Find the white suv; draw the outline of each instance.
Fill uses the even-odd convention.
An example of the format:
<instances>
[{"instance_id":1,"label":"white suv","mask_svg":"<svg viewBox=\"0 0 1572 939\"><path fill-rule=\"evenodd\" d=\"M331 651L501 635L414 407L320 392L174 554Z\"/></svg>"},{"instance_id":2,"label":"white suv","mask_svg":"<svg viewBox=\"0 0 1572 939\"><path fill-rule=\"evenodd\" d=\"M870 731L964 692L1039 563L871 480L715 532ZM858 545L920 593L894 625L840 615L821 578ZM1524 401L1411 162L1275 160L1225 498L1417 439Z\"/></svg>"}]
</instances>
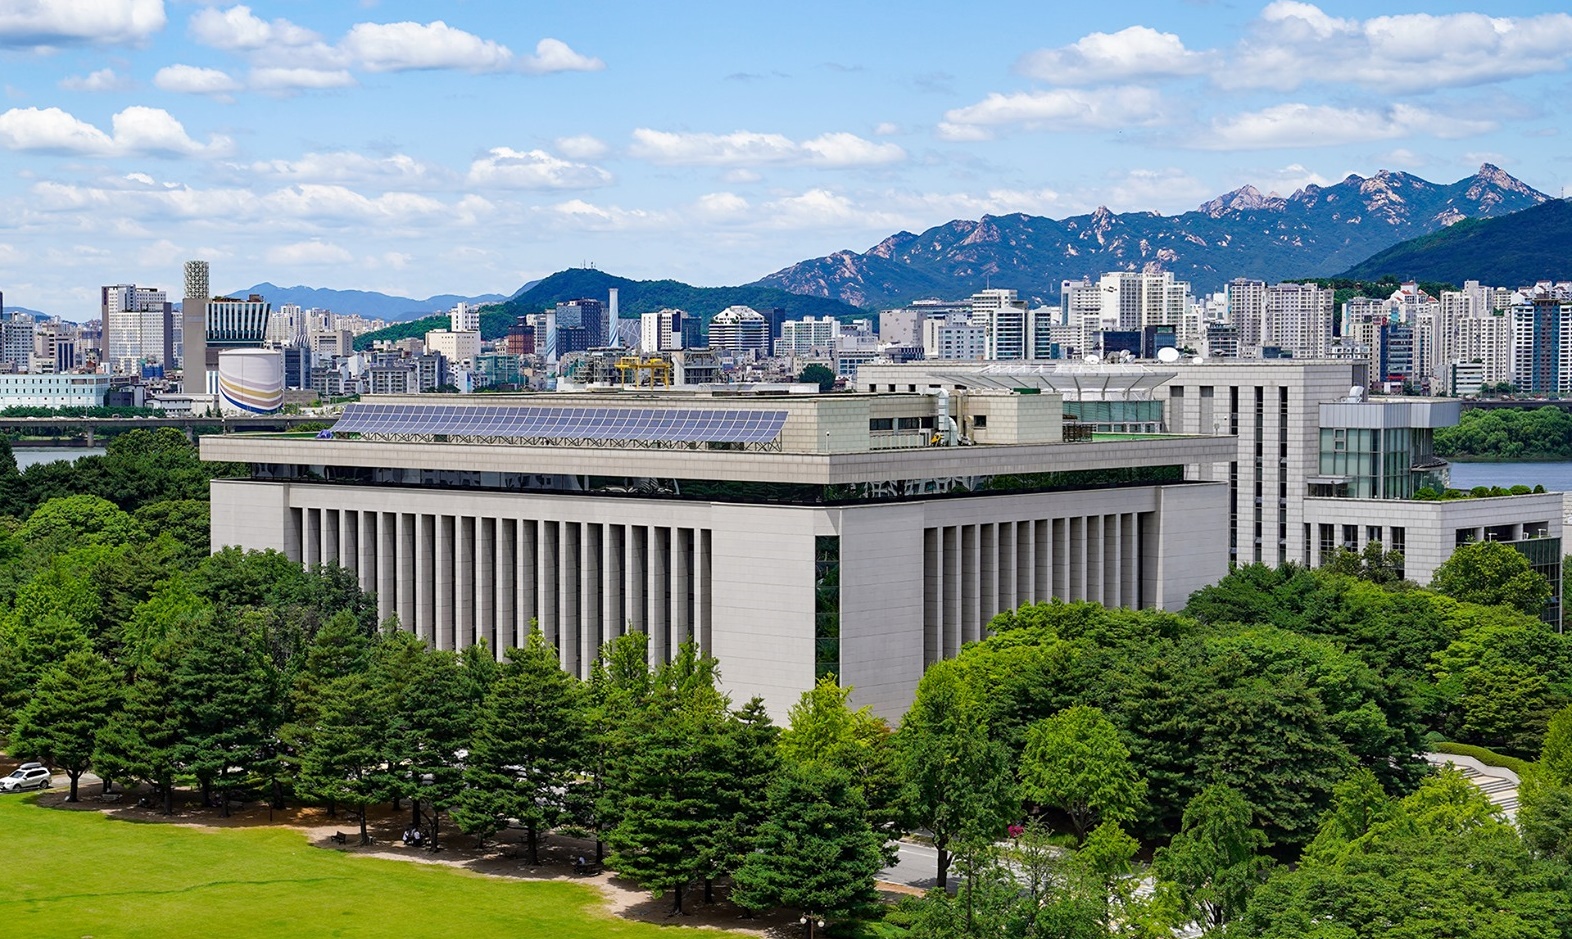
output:
<instances>
[{"instance_id":1,"label":"white suv","mask_svg":"<svg viewBox=\"0 0 1572 939\"><path fill-rule=\"evenodd\" d=\"M46 789L52 784L52 773L39 762L23 763L18 769L8 776L0 778L0 792L18 792L30 789Z\"/></svg>"}]
</instances>

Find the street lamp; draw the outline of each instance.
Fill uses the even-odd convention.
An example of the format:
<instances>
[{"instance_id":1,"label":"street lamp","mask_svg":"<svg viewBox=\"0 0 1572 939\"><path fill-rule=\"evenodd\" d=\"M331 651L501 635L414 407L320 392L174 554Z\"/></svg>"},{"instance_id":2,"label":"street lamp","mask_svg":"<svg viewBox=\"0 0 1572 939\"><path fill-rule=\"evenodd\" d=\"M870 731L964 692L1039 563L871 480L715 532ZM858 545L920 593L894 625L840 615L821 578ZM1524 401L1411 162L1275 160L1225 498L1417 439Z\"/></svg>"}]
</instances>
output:
<instances>
[{"instance_id":1,"label":"street lamp","mask_svg":"<svg viewBox=\"0 0 1572 939\"><path fill-rule=\"evenodd\" d=\"M821 918L816 919L808 915L804 915L799 918L799 922L804 928L804 934L807 939L813 939L813 932L815 924L821 931L825 926L825 921Z\"/></svg>"}]
</instances>

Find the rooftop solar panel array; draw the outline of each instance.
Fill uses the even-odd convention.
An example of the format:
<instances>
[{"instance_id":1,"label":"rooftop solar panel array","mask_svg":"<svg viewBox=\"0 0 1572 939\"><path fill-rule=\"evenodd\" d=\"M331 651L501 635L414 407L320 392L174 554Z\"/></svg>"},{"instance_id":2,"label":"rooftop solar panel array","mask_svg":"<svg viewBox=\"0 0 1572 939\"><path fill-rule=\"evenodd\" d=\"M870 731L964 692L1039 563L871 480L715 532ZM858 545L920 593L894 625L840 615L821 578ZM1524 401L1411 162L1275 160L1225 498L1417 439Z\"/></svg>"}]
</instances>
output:
<instances>
[{"instance_id":1,"label":"rooftop solar panel array","mask_svg":"<svg viewBox=\"0 0 1572 939\"><path fill-rule=\"evenodd\" d=\"M766 444L779 437L788 412L733 409L411 405L351 403L331 429L333 434L356 433L367 435L412 436L439 435L469 437L564 440L598 442Z\"/></svg>"}]
</instances>

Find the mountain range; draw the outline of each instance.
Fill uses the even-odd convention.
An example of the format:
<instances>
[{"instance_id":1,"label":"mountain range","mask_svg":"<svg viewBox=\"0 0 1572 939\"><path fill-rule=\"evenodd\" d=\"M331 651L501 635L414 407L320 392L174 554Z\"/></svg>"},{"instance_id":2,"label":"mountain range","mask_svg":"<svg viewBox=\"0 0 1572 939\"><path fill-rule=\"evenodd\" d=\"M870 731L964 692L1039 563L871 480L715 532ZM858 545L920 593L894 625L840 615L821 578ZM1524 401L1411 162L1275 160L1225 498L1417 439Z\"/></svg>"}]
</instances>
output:
<instances>
[{"instance_id":1,"label":"mountain range","mask_svg":"<svg viewBox=\"0 0 1572 939\"><path fill-rule=\"evenodd\" d=\"M1383 170L1368 178L1353 174L1330 186L1309 185L1286 197L1244 186L1174 217L1152 212L1115 213L1102 206L1089 214L1062 219L1016 214L952 221L917 234L902 230L862 253L847 251L796 263L752 284L836 299L864 308L897 306L922 297L959 298L991 285L1013 288L1036 303L1057 301L1062 281L1117 270L1166 270L1191 283L1197 294L1219 290L1228 279L1241 276L1274 281L1298 277L1330 276L1402 241L1447 228L1466 219L1506 215L1544 203L1551 198L1488 162L1474 175L1450 184L1436 184L1406 173Z\"/></svg>"},{"instance_id":2,"label":"mountain range","mask_svg":"<svg viewBox=\"0 0 1572 939\"><path fill-rule=\"evenodd\" d=\"M784 308L791 319L810 315L844 317L866 312L839 299L793 293L777 287L750 285L727 287L698 287L672 280L634 280L587 268L572 268L522 286L509 300L481 314L481 333L486 340L501 336L517 316L538 312L554 307L557 303L580 298L593 298L607 303L611 288L619 290L619 312L624 318L665 308L677 308L706 319L732 305L746 305L765 312L776 307ZM429 317L396 324L356 339L359 348L379 339L397 339L423 335L427 329L443 328L446 317Z\"/></svg>"},{"instance_id":3,"label":"mountain range","mask_svg":"<svg viewBox=\"0 0 1572 939\"><path fill-rule=\"evenodd\" d=\"M1373 280L1389 274L1406 280L1443 281L1456 284L1472 279L1488 285L1518 287L1544 280L1572 280L1572 259L1567 251L1572 242L1572 203L1556 198L1541 205L1502 217L1465 220L1442 230L1397 244L1348 269L1340 277L1359 280Z\"/></svg>"},{"instance_id":4,"label":"mountain range","mask_svg":"<svg viewBox=\"0 0 1572 939\"><path fill-rule=\"evenodd\" d=\"M474 304L495 303L509 298L501 294L484 294L472 297L449 294L436 295L422 300L370 291L352 290L339 290L301 286L283 287L266 282L225 295L244 297L250 294L257 294L270 301L275 309L286 304L295 304L305 308L323 308L343 315L358 314L367 318L379 318L389 320L407 320L428 315L436 311L446 311L461 301ZM533 282L519 289L527 289Z\"/></svg>"}]
</instances>

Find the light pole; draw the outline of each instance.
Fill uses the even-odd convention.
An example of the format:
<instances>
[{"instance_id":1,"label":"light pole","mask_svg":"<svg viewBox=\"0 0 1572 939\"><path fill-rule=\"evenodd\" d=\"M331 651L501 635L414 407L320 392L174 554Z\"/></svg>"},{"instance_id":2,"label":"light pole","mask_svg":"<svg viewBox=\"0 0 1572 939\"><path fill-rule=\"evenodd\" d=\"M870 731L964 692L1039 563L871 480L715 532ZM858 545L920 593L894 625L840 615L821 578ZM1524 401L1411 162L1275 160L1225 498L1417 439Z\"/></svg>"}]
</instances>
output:
<instances>
[{"instance_id":1,"label":"light pole","mask_svg":"<svg viewBox=\"0 0 1572 939\"><path fill-rule=\"evenodd\" d=\"M804 928L804 933L805 939L813 939L815 924L821 931L825 926L825 922L823 918L816 918L805 914L799 918L799 922Z\"/></svg>"}]
</instances>

